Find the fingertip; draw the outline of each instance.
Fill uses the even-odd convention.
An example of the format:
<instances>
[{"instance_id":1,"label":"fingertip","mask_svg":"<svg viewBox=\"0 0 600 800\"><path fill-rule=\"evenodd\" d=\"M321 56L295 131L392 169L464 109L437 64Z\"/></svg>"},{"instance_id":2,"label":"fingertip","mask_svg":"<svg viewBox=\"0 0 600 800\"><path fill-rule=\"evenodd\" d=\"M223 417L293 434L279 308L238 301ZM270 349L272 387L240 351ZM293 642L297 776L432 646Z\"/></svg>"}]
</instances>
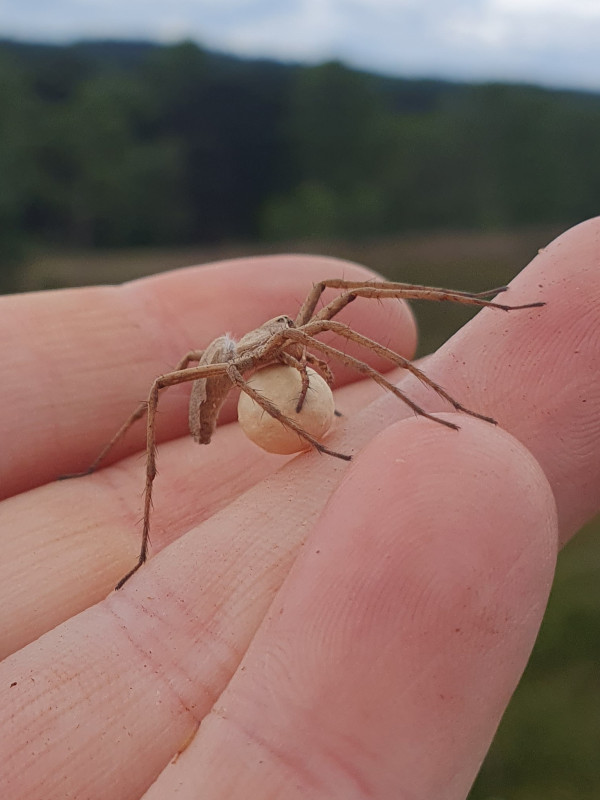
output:
<instances>
[{"instance_id":1,"label":"fingertip","mask_svg":"<svg viewBox=\"0 0 600 800\"><path fill-rule=\"evenodd\" d=\"M511 283L502 300L512 307L544 302L541 307L515 309L508 312L484 309L427 360L427 375L441 385L451 396L468 403L469 408L489 415L524 444L540 463L553 489L558 509L562 544L599 510L600 453L600 330L597 310L600 299L600 271L598 267L598 239L600 235L600 216L571 228L540 250L530 263ZM429 397L428 390L409 377L402 385L414 400L429 410L443 409L443 401ZM390 399L385 407L392 409L394 401Z\"/></svg>"},{"instance_id":2,"label":"fingertip","mask_svg":"<svg viewBox=\"0 0 600 800\"><path fill-rule=\"evenodd\" d=\"M280 313L295 314L314 282L330 277L371 280L377 275L363 266L332 258L302 255L280 255L237 259L162 273L116 287L97 287L9 297L3 307L7 322L24 330L15 357L13 336L0 341L0 360L7 364L27 364L36 352L36 380L42 391L31 392L31 370L13 369L10 380L0 384L4 449L11 457L3 465L1 493L4 498L55 479L57 475L84 470L139 401L146 397L154 378L172 368L189 349L204 349L215 337L228 332L239 337ZM414 321L406 304L392 301L381 305L373 302L353 303L339 318L409 358L417 342ZM158 432L159 441L185 434L187 386L183 385L163 394ZM132 430L118 454L130 454L144 446L142 427ZM357 373L342 365L335 371L338 385L357 379ZM382 371L391 365L361 347L360 356ZM227 422L235 418L235 401L226 402L221 419Z\"/></svg>"},{"instance_id":3,"label":"fingertip","mask_svg":"<svg viewBox=\"0 0 600 800\"><path fill-rule=\"evenodd\" d=\"M298 628L314 630L314 640L321 644L320 656L330 669L328 687L337 705L327 711L339 719L344 729L357 729L368 708L377 710L369 725L362 725L366 750L376 750L397 781L396 786L420 796L438 796L443 787L457 781L467 791L528 658L543 615L553 575L558 535L555 501L547 479L536 460L517 440L496 426L459 415L445 415L460 425L458 433L420 418L407 419L383 432L361 452L325 511L305 556L311 563L297 579L295 609L310 607ZM335 665L347 664L346 678L335 677Z\"/></svg>"},{"instance_id":4,"label":"fingertip","mask_svg":"<svg viewBox=\"0 0 600 800\"><path fill-rule=\"evenodd\" d=\"M213 337L228 330L239 337L272 316L283 313L294 316L313 284L329 278L344 278L350 280L373 280L382 277L368 267L346 260L326 256L297 254L276 254L232 259L179 269L127 283L123 288L148 306L156 320L176 318L178 330L202 330L204 337ZM350 304L339 316L350 324L362 322L368 326L367 334L389 342L403 353L411 354L416 344L416 329L413 316L406 303L384 301L383 303L359 302ZM337 290L325 290L324 299L338 294ZM202 308L202 320L198 319L198 309ZM187 340L178 348L191 346Z\"/></svg>"},{"instance_id":5,"label":"fingertip","mask_svg":"<svg viewBox=\"0 0 600 800\"><path fill-rule=\"evenodd\" d=\"M493 547L493 568L511 570L519 553L526 550L544 555L532 562L532 567L539 570L539 588L548 589L548 574L552 574L557 544L557 521L555 500L548 480L535 458L519 441L500 427L463 414L439 414L440 419L457 424L457 431L419 417L407 418L382 431L361 451L325 510L321 525L344 530L340 547L356 546L365 556L371 547L421 547L423 534L435 537L435 557L446 571L449 562L459 569L464 557L488 558ZM368 525L367 536L362 530Z\"/></svg>"},{"instance_id":6,"label":"fingertip","mask_svg":"<svg viewBox=\"0 0 600 800\"><path fill-rule=\"evenodd\" d=\"M398 423L379 435L363 450L327 506L243 662L244 678L235 677L220 702L229 710L227 723L218 720L209 748L219 748L219 737L224 735L235 752L241 730L270 767L264 771L274 780L291 779L277 774L279 762L296 764L294 778L318 786L324 796L338 797L357 784L375 797L397 792L413 796L438 796L451 785L467 791L525 664L536 635L550 587L556 549L556 512L550 487L536 461L516 440L493 425L455 415L461 429L454 432L425 419L411 419ZM301 771L289 752L303 752ZM245 765L246 779L253 781L252 766Z\"/></svg>"}]
</instances>

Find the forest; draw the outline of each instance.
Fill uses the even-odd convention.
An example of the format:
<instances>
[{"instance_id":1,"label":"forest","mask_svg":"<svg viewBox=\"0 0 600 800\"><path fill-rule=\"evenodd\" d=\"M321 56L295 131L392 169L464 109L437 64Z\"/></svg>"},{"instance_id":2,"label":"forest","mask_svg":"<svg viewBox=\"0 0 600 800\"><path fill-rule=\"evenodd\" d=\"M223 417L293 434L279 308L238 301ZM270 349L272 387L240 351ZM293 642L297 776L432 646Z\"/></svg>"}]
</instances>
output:
<instances>
[{"instance_id":1,"label":"forest","mask_svg":"<svg viewBox=\"0 0 600 800\"><path fill-rule=\"evenodd\" d=\"M428 80L405 80L355 71L336 61L310 67L223 56L189 42L166 46L137 42L93 42L56 46L1 41L0 46L0 261L5 283L12 267L28 248L52 244L67 248L161 246L228 241L270 241L317 237L353 238L432 229L505 229L532 224L569 224L598 213L600 194L600 95L500 84L470 85Z\"/></svg>"}]
</instances>

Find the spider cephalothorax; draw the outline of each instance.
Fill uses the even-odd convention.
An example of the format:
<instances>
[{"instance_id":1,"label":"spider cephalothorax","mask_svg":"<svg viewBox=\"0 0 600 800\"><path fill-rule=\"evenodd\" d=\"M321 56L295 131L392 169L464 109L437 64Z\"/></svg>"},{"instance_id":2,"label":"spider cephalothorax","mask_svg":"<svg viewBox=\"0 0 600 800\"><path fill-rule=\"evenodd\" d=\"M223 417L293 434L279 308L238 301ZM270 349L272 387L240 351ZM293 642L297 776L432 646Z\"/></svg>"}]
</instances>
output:
<instances>
[{"instance_id":1,"label":"spider cephalothorax","mask_svg":"<svg viewBox=\"0 0 600 800\"><path fill-rule=\"evenodd\" d=\"M331 279L315 283L294 320L285 314L275 317L236 341L229 335L219 336L203 350L192 350L183 357L173 370L156 378L153 383L147 401L139 405L83 475L93 472L113 446L136 420L147 414L146 477L142 542L138 562L116 585L117 590L133 575L146 560L148 551L152 487L156 472L155 418L160 391L170 386L192 381L189 415L190 432L198 443L208 444L215 430L219 412L229 392L236 386L262 408L265 413L296 433L301 441L321 452L348 461L351 456L330 449L261 393L255 390L245 377L249 373L278 363L297 370L301 378L301 389L295 401L295 413L301 414L309 386L309 366L321 373L329 384L333 379L329 367L319 356L336 360L369 377L394 394L418 414L453 429L459 429L453 422L431 415L368 364L316 338L322 332L331 331L344 340L353 342L395 365L407 370L459 411L493 423L492 419L463 406L407 359L333 318L349 303L359 297L383 299L388 298L420 299L452 302L507 311L543 306L542 301L512 307L484 299L507 289L503 287L478 294L385 281L348 281L341 279ZM341 293L317 311L317 306L325 288L339 289Z\"/></svg>"}]
</instances>

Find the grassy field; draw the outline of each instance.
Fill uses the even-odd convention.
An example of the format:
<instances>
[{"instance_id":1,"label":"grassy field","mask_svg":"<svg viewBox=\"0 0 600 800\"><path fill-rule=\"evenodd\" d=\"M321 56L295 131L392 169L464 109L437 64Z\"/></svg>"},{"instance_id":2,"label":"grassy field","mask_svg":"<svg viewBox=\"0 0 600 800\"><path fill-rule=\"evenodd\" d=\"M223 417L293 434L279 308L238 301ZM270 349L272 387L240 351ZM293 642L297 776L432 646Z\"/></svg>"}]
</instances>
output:
<instances>
[{"instance_id":1,"label":"grassy field","mask_svg":"<svg viewBox=\"0 0 600 800\"><path fill-rule=\"evenodd\" d=\"M469 800L591 800L600 796L600 518L590 523L561 554L555 584L545 621L528 667L510 705ZM493 287L507 282L560 231L546 228L495 234L453 233L359 242L295 242L275 247L233 245L221 248L103 253L46 253L33 258L23 271L21 283L24 290L99 283L115 283L176 267L262 252L303 252L328 254L367 264L392 279L474 290ZM425 353L435 348L470 316L464 309L438 304L422 304L416 310L422 334L420 352Z\"/></svg>"}]
</instances>

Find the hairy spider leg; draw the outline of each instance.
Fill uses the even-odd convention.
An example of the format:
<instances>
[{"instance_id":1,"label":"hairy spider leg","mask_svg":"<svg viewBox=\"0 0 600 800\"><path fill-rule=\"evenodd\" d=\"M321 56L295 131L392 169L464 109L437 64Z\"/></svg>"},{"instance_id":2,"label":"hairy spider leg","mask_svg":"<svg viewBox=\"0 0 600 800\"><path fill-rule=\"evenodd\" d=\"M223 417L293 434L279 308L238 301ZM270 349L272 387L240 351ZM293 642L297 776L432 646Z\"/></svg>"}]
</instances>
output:
<instances>
[{"instance_id":1,"label":"hairy spider leg","mask_svg":"<svg viewBox=\"0 0 600 800\"><path fill-rule=\"evenodd\" d=\"M152 507L152 490L153 482L156 476L156 453L155 420L160 391L168 387L202 378L221 376L227 373L228 364L222 363L185 368L167 373L155 379L151 388L147 402L146 467L142 539L140 553L136 564L115 586L116 590L120 589L124 584L142 565L146 561L149 541L150 514Z\"/></svg>"},{"instance_id":2,"label":"hairy spider leg","mask_svg":"<svg viewBox=\"0 0 600 800\"><path fill-rule=\"evenodd\" d=\"M298 370L301 376L301 389L295 408L296 413L300 413L305 402L310 384L309 378L306 367L309 364L316 368L323 376L329 386L333 385L334 377L331 371L326 363L309 352L303 346L301 359L298 359L284 351L280 354L279 359L283 364L290 366Z\"/></svg>"},{"instance_id":3,"label":"hairy spider leg","mask_svg":"<svg viewBox=\"0 0 600 800\"><path fill-rule=\"evenodd\" d=\"M371 378L377 383L398 397L417 414L457 431L459 426L446 420L434 416L415 403L393 384L386 379L376 370L365 363L341 351L314 338L301 329L290 329L284 336L293 340L306 342L307 346L313 347L328 355L353 368L357 371Z\"/></svg>"},{"instance_id":4,"label":"hairy spider leg","mask_svg":"<svg viewBox=\"0 0 600 800\"><path fill-rule=\"evenodd\" d=\"M307 395L310 382L307 370L307 359L306 348L303 348L301 359L298 359L290 354L285 352L281 352L279 359L282 364L289 366L295 369L300 373L301 381L301 388L296 405L296 413L300 413L305 401Z\"/></svg>"},{"instance_id":5,"label":"hairy spider leg","mask_svg":"<svg viewBox=\"0 0 600 800\"><path fill-rule=\"evenodd\" d=\"M473 293L384 281L348 281L341 279L330 279L315 284L297 315L295 326L300 327L313 319L330 319L335 316L348 304L358 297L383 299L388 298L445 301L468 305L497 308L506 311L544 306L542 302L513 306L496 303L482 298L505 290L509 287L498 287L497 289L479 293ZM345 290L316 313L314 312L319 299L325 288L335 288Z\"/></svg>"},{"instance_id":6,"label":"hairy spider leg","mask_svg":"<svg viewBox=\"0 0 600 800\"><path fill-rule=\"evenodd\" d=\"M59 476L58 480L62 480L77 477L82 477L90 474L94 472L112 449L124 436L129 429L135 422L143 417L147 410L147 401L142 401L121 426L106 445L102 449L98 455L91 464L85 471ZM191 361L199 361L204 351L194 350L189 352L178 362L173 371L176 372L185 369Z\"/></svg>"},{"instance_id":7,"label":"hairy spider leg","mask_svg":"<svg viewBox=\"0 0 600 800\"><path fill-rule=\"evenodd\" d=\"M409 360L377 342L355 331L343 323L331 320L314 320L301 329L311 337L325 330L329 330L368 349L387 360L411 373L423 383L452 405L456 410L490 423L497 424L493 418L468 409L456 400L439 385L418 368Z\"/></svg>"}]
</instances>

